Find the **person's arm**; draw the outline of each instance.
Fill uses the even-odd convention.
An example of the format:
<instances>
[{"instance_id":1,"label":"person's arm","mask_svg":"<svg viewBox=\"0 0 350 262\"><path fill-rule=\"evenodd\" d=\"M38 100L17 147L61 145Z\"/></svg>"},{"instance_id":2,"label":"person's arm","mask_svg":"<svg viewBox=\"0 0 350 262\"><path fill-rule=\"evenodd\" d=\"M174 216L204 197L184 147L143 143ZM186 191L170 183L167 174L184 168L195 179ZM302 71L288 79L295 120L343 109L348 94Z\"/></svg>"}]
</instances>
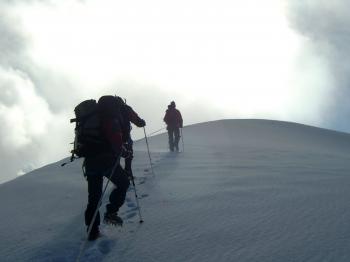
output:
<instances>
[{"instance_id":1,"label":"person's arm","mask_svg":"<svg viewBox=\"0 0 350 262\"><path fill-rule=\"evenodd\" d=\"M145 120L141 119L135 111L130 107L129 108L128 117L130 121L131 122L137 126L138 127L144 127L146 124Z\"/></svg>"},{"instance_id":2,"label":"person's arm","mask_svg":"<svg viewBox=\"0 0 350 262\"><path fill-rule=\"evenodd\" d=\"M163 119L164 122L168 125L169 111L167 110L165 115Z\"/></svg>"},{"instance_id":3,"label":"person's arm","mask_svg":"<svg viewBox=\"0 0 350 262\"><path fill-rule=\"evenodd\" d=\"M179 110L177 110L178 114L178 120L180 128L184 127L183 126L183 121L182 116Z\"/></svg>"}]
</instances>

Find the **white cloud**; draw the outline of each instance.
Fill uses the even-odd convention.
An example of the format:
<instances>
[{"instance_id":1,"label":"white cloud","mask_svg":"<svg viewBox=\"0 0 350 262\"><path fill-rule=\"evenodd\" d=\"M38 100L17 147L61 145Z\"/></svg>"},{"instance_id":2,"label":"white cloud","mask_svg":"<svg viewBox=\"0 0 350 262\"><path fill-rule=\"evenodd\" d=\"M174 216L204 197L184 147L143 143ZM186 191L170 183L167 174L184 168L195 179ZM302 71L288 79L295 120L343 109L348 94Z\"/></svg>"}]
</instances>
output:
<instances>
[{"instance_id":1,"label":"white cloud","mask_svg":"<svg viewBox=\"0 0 350 262\"><path fill-rule=\"evenodd\" d=\"M10 69L6 70L0 67L0 78L1 88L0 92L5 95L0 100L4 103L0 105L0 121L3 127L2 142L5 147L18 149L17 148L25 146L32 142L31 138L43 135L46 131L48 122L52 117L49 111L46 101L37 95L33 84L29 78L24 73L17 70Z\"/></svg>"},{"instance_id":2,"label":"white cloud","mask_svg":"<svg viewBox=\"0 0 350 262\"><path fill-rule=\"evenodd\" d=\"M298 101L290 101L289 90L293 87L288 83L295 58L300 49L298 38L288 27L282 5L276 0L262 1L220 1L215 3L207 1L189 1L172 4L159 1L144 2L106 1L89 1L85 4L65 0L56 5L26 5L18 11L23 20L26 31L31 33L32 37L31 59L37 64L63 72L68 77L78 79L83 87L78 87L80 93L91 94L97 87L101 88L116 80L130 80L134 82L147 83L171 91L175 90L188 96L207 101L220 101L222 107L231 114L235 112L251 115L263 112L272 114L282 109L286 103Z\"/></svg>"},{"instance_id":3,"label":"white cloud","mask_svg":"<svg viewBox=\"0 0 350 262\"><path fill-rule=\"evenodd\" d=\"M288 0L288 15L291 27L297 32L302 35L306 43L307 48L303 56L309 58L307 64L309 67L304 66L307 72L302 75L306 78L314 78L309 84L314 87L318 87L327 93L327 98L320 100L313 99L318 104L323 103L319 106L324 108L322 114L324 123L327 127L350 132L350 123L344 120L348 118L350 107L347 100L350 94L350 83L349 79L350 71L350 57L349 38L350 18L348 6L348 1L344 0L324 1L311 0L305 1L296 1ZM310 63L312 57L313 61Z\"/></svg>"},{"instance_id":4,"label":"white cloud","mask_svg":"<svg viewBox=\"0 0 350 262\"><path fill-rule=\"evenodd\" d=\"M302 9L306 6L300 1L286 9L284 5L287 1L270 0L266 1L251 0L245 1L178 1L172 3L158 0L144 1L116 1L106 0L64 1L19 1L3 4L6 15L0 17L0 31L4 37L0 38L0 120L5 129L0 137L1 153L5 155L2 164L6 165L10 174L68 156L74 127L69 121L73 114L74 106L84 99L95 98L105 94L118 94L127 99L129 104L148 122L147 130L151 132L163 126L162 118L167 105L171 100L175 100L182 111L186 124L222 118L270 118L322 125L328 122L324 116L328 112L335 81L327 55L319 55L321 51L334 54L334 48L327 49L326 35L339 42L339 38L334 38L333 29L324 20L315 26L315 18L329 9L316 9L316 1L307 1L310 9ZM339 0L330 9L337 12L343 2ZM296 10L287 20L285 9L291 14L291 9ZM134 133L138 138L143 136L143 130ZM322 40L320 45L315 45L314 38ZM22 160L14 159L15 154L21 156ZM294 21L291 29L288 21ZM303 32L302 38L297 32Z\"/></svg>"}]
</instances>

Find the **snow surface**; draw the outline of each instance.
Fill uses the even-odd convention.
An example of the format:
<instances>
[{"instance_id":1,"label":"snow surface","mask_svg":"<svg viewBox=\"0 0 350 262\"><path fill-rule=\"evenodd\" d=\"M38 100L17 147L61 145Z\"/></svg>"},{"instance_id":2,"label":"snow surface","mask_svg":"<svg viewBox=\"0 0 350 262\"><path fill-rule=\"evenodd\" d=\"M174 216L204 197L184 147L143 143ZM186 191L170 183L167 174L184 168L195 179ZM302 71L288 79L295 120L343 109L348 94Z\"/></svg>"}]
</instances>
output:
<instances>
[{"instance_id":1,"label":"snow surface","mask_svg":"<svg viewBox=\"0 0 350 262\"><path fill-rule=\"evenodd\" d=\"M135 142L134 174L144 223L140 225L133 188L128 191L127 200L120 213L126 222L123 228L102 225L103 237L86 245L81 261L227 261L336 261L350 261L350 189L350 135L343 133L292 123L264 120L222 120L188 126L183 129L185 152L171 153L167 151L167 134L162 134L149 138L154 174L151 173L145 140ZM36 170L12 181L0 185L1 224L0 261L76 261L80 248L86 237L83 215L87 198L87 186L81 172L81 159L63 167L59 165L69 159L65 159Z\"/></svg>"}]
</instances>

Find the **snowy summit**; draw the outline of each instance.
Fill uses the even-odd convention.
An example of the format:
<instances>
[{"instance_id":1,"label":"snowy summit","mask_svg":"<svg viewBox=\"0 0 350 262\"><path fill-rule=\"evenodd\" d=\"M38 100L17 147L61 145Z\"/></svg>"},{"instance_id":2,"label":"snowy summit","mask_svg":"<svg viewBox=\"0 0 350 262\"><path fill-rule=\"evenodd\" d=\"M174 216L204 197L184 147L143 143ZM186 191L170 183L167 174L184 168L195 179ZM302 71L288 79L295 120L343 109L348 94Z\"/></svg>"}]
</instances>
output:
<instances>
[{"instance_id":1,"label":"snowy summit","mask_svg":"<svg viewBox=\"0 0 350 262\"><path fill-rule=\"evenodd\" d=\"M124 226L120 228L102 224L102 237L85 245L80 261L98 261L149 262L160 261L173 262L232 261L247 262L326 261L345 262L350 261L350 210L349 206L350 190L350 134L337 132L293 123L264 120L221 120L183 127L184 151L181 144L179 153L167 151L167 133L148 138L153 165L151 169L145 139L135 142L134 172L136 187L144 223L140 224L133 187L130 186L125 204L119 213L124 220ZM2 209L0 228L2 239L0 243L0 261L76 261L86 238L86 229L84 223L84 212L87 201L87 184L82 174L80 159L63 167L59 166L68 158L29 173L12 181L0 185L0 201Z\"/></svg>"}]
</instances>

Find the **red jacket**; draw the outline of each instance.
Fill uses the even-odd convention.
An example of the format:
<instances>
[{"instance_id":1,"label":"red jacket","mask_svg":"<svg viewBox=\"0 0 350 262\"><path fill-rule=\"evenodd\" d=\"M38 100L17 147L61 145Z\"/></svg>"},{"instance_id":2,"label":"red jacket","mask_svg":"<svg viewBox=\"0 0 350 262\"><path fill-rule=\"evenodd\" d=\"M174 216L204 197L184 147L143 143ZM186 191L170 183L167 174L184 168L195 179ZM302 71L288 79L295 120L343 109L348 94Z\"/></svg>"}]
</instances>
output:
<instances>
[{"instance_id":1,"label":"red jacket","mask_svg":"<svg viewBox=\"0 0 350 262\"><path fill-rule=\"evenodd\" d=\"M167 125L167 129L183 128L183 120L180 111L175 108L170 108L166 110L166 113L163 120Z\"/></svg>"},{"instance_id":2,"label":"red jacket","mask_svg":"<svg viewBox=\"0 0 350 262\"><path fill-rule=\"evenodd\" d=\"M121 127L119 121L115 118L108 117L110 118L105 118L101 120L101 131L103 135L107 141L108 145L107 151L92 157L86 157L84 162L87 176L94 175L99 175L103 174L103 172L109 168L113 167L117 158L122 152L122 136Z\"/></svg>"},{"instance_id":3,"label":"red jacket","mask_svg":"<svg viewBox=\"0 0 350 262\"><path fill-rule=\"evenodd\" d=\"M117 155L121 153L122 145L122 131L121 126L118 120L114 118L107 118L102 120L102 131L105 138L106 138L109 143L114 154Z\"/></svg>"},{"instance_id":4,"label":"red jacket","mask_svg":"<svg viewBox=\"0 0 350 262\"><path fill-rule=\"evenodd\" d=\"M138 127L142 127L145 126L145 121L139 117L137 113L129 106L126 105L125 107L127 111L127 115L128 121L132 122L134 124Z\"/></svg>"}]
</instances>

